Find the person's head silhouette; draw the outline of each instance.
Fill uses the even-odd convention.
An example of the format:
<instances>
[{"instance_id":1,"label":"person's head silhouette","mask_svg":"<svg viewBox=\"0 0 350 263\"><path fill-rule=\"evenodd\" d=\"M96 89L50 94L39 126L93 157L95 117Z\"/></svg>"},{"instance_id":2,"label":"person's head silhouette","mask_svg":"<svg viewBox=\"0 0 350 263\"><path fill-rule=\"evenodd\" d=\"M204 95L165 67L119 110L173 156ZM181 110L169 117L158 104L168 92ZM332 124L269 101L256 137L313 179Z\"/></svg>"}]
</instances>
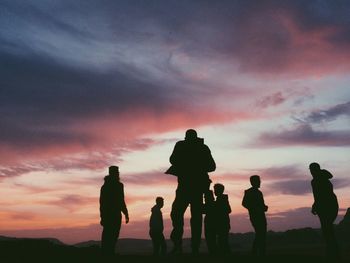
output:
<instances>
[{"instance_id":1,"label":"person's head silhouette","mask_svg":"<svg viewBox=\"0 0 350 263\"><path fill-rule=\"evenodd\" d=\"M315 162L314 162L310 164L309 167L311 175L315 178L320 172L321 169L319 164Z\"/></svg>"},{"instance_id":2,"label":"person's head silhouette","mask_svg":"<svg viewBox=\"0 0 350 263\"><path fill-rule=\"evenodd\" d=\"M185 136L185 140L188 141L194 141L198 138L197 136L197 132L193 129L188 129L186 132Z\"/></svg>"},{"instance_id":3,"label":"person's head silhouette","mask_svg":"<svg viewBox=\"0 0 350 263\"><path fill-rule=\"evenodd\" d=\"M164 199L161 197L157 197L156 200L156 205L160 208L162 208L164 205Z\"/></svg>"},{"instance_id":4,"label":"person's head silhouette","mask_svg":"<svg viewBox=\"0 0 350 263\"><path fill-rule=\"evenodd\" d=\"M223 194L224 192L225 187L224 186L223 184L218 183L214 185L214 192L216 196L219 196Z\"/></svg>"},{"instance_id":5,"label":"person's head silhouette","mask_svg":"<svg viewBox=\"0 0 350 263\"><path fill-rule=\"evenodd\" d=\"M109 169L109 175L116 178L117 180L121 179L119 177L119 167L117 166L110 166Z\"/></svg>"},{"instance_id":6,"label":"person's head silhouette","mask_svg":"<svg viewBox=\"0 0 350 263\"><path fill-rule=\"evenodd\" d=\"M261 183L260 176L256 175L254 175L250 177L250 182L253 188L260 188Z\"/></svg>"}]
</instances>

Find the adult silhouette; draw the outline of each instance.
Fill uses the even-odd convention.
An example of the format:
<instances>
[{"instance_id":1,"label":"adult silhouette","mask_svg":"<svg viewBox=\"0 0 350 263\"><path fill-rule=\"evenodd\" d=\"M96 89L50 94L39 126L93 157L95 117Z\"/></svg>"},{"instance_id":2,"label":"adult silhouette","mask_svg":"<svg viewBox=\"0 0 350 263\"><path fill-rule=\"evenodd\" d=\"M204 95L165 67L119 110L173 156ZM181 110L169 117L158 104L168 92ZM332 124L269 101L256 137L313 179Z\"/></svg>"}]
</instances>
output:
<instances>
[{"instance_id":1,"label":"adult silhouette","mask_svg":"<svg viewBox=\"0 0 350 263\"><path fill-rule=\"evenodd\" d=\"M318 163L311 163L309 166L310 172L313 178L311 182L312 189L314 198L314 202L312 206L312 213L318 216L320 221L323 235L326 242L327 250L327 258L333 261L339 259L339 252L337 242L334 231L334 226L333 224L338 214L339 207L337 198L333 191L333 186L329 179L333 177L329 171L322 169Z\"/></svg>"},{"instance_id":2,"label":"adult silhouette","mask_svg":"<svg viewBox=\"0 0 350 263\"><path fill-rule=\"evenodd\" d=\"M182 241L184 221L184 214L189 204L191 211L191 246L193 255L198 253L201 238L202 222L203 194L209 190L210 181L208 173L216 170L216 165L208 146L204 144L204 140L197 137L197 132L192 129L186 130L185 140L177 142L170 157L170 162L173 166L166 172L176 175L178 179L178 185L176 191L176 196L172 206L171 216L173 228L170 236L174 246L172 252L177 254L182 252Z\"/></svg>"},{"instance_id":3,"label":"adult silhouette","mask_svg":"<svg viewBox=\"0 0 350 263\"><path fill-rule=\"evenodd\" d=\"M156 204L152 207L151 211L151 215L149 225L150 225L150 229L149 233L152 240L153 246L153 254L154 256L158 256L159 254L164 255L166 254L167 247L163 233L164 228L163 221L162 213L161 209L164 205L164 199L161 197L157 197L156 200Z\"/></svg>"},{"instance_id":4,"label":"adult silhouette","mask_svg":"<svg viewBox=\"0 0 350 263\"><path fill-rule=\"evenodd\" d=\"M104 183L101 188L100 195L100 216L101 220L100 223L103 227L101 242L102 253L106 256L113 256L115 252L115 246L118 239L121 226L122 218L121 212L125 215L125 219L126 225L129 221L129 217L128 212L124 198L124 185L120 182L119 173L119 168L116 166L109 166L109 173L104 179Z\"/></svg>"},{"instance_id":5,"label":"adult silhouette","mask_svg":"<svg viewBox=\"0 0 350 263\"><path fill-rule=\"evenodd\" d=\"M250 182L252 187L246 190L245 191L244 196L242 202L243 207L248 209L250 220L255 231L255 236L252 248L252 254L255 256L265 256L266 250L266 241L267 225L265 213L268 209L268 206L265 205L262 192L259 190L261 183L260 177L258 175L254 175L250 177Z\"/></svg>"}]
</instances>

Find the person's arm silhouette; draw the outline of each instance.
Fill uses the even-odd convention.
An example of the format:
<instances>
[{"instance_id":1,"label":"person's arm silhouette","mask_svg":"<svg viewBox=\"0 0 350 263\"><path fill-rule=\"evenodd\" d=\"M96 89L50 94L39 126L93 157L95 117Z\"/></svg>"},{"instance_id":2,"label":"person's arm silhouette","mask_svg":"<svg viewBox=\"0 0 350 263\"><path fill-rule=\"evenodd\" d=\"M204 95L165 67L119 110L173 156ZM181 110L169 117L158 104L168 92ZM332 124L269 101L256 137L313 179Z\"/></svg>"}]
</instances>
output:
<instances>
[{"instance_id":1,"label":"person's arm silhouette","mask_svg":"<svg viewBox=\"0 0 350 263\"><path fill-rule=\"evenodd\" d=\"M177 164L178 166L180 162L181 164L181 154L179 154L181 147L180 148L180 144L181 143L177 142L174 147L173 151L169 159L169 160L171 164L176 166Z\"/></svg>"},{"instance_id":2,"label":"person's arm silhouette","mask_svg":"<svg viewBox=\"0 0 350 263\"><path fill-rule=\"evenodd\" d=\"M249 210L249 204L247 191L245 191L244 194L242 201L242 206L247 209Z\"/></svg>"},{"instance_id":3,"label":"person's arm silhouette","mask_svg":"<svg viewBox=\"0 0 350 263\"><path fill-rule=\"evenodd\" d=\"M261 196L261 200L263 207L264 212L267 212L268 210L268 206L265 204L263 195L261 191L259 191L259 192Z\"/></svg>"},{"instance_id":4,"label":"person's arm silhouette","mask_svg":"<svg viewBox=\"0 0 350 263\"><path fill-rule=\"evenodd\" d=\"M216 170L216 164L211 154L211 152L209 148L209 147L206 146L207 152L207 172L212 172Z\"/></svg>"},{"instance_id":5,"label":"person's arm silhouette","mask_svg":"<svg viewBox=\"0 0 350 263\"><path fill-rule=\"evenodd\" d=\"M129 222L129 216L127 207L125 202L124 193L124 188L123 183L121 188L122 194L122 205L121 210L122 212L125 216L125 223L128 224Z\"/></svg>"}]
</instances>

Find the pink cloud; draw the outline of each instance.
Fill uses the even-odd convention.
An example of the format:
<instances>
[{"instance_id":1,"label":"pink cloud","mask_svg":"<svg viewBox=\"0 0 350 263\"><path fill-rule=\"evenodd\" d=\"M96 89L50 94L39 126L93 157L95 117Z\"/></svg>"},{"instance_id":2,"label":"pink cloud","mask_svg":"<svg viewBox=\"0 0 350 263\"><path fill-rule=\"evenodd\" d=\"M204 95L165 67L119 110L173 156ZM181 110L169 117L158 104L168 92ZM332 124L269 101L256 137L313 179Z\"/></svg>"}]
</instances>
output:
<instances>
[{"instance_id":1,"label":"pink cloud","mask_svg":"<svg viewBox=\"0 0 350 263\"><path fill-rule=\"evenodd\" d=\"M88 121L78 121L70 128L74 134L78 134L82 132L89 135L89 140L82 143L78 140L62 144L58 141L52 140L52 144L40 145L34 145L23 151L15 145L0 148L0 156L3 161L3 165L0 169L0 177L9 177L37 171L46 170L83 169L95 170L107 167L111 164L111 160L122 159L122 155L132 151L137 151L144 150L154 145L163 143L163 141L157 141L144 137L150 134L161 133L178 129L186 130L189 127L196 127L216 123L218 124L253 117L248 113L235 113L215 111L202 111L199 109L189 109L186 113L182 111L166 112L157 113L144 110L133 111L116 116L116 118L102 119L92 119Z\"/></svg>"},{"instance_id":2,"label":"pink cloud","mask_svg":"<svg viewBox=\"0 0 350 263\"><path fill-rule=\"evenodd\" d=\"M62 197L52 201L47 201L43 202L44 204L58 206L68 210L71 213L75 212L86 207L87 206L97 206L99 201L98 197L94 197L84 196L76 194L70 194L62 196Z\"/></svg>"},{"instance_id":3,"label":"pink cloud","mask_svg":"<svg viewBox=\"0 0 350 263\"><path fill-rule=\"evenodd\" d=\"M339 72L346 73L350 68L350 53L348 48L342 46L337 43L330 40L336 35L341 34L344 28L334 25L330 25L322 27L310 28L307 30L301 27L297 17L288 12L280 12L276 17L285 28L289 34L289 46L285 53L286 65L285 72L294 72L301 75L316 76L322 76L330 73L331 72Z\"/></svg>"},{"instance_id":4,"label":"pink cloud","mask_svg":"<svg viewBox=\"0 0 350 263\"><path fill-rule=\"evenodd\" d=\"M286 101L286 99L282 93L282 92L278 91L280 92L275 92L274 94L264 97L258 101L258 106L260 106L263 108L265 108L271 106L276 106L280 104L281 104Z\"/></svg>"}]
</instances>

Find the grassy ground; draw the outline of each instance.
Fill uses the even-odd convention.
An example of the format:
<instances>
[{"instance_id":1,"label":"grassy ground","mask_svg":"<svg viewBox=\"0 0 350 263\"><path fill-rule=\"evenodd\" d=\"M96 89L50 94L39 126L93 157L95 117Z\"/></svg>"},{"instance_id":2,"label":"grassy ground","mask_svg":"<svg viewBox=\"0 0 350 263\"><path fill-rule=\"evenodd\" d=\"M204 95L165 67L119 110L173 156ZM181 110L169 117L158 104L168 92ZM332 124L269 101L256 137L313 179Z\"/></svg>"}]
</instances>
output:
<instances>
[{"instance_id":1,"label":"grassy ground","mask_svg":"<svg viewBox=\"0 0 350 263\"><path fill-rule=\"evenodd\" d=\"M98 246L82 247L77 247L53 243L46 240L17 240L13 241L0 241L0 262L3 263L22 262L20 263L43 262L48 263L55 262L66 263L70 262L83 263L111 262L132 263L149 263L160 263L164 262L175 263L215 263L219 262L242 263L258 262L281 263L321 263L326 262L324 255L324 247L316 246L288 246L268 248L268 255L263 259L253 258L246 249L238 250L233 250L232 254L226 257L211 256L204 252L194 256L186 252L182 255L173 256L169 255L162 257L152 257L149 251L139 254L122 251L121 255L108 259L102 257ZM343 260L340 262L350 262L350 251L349 247L343 247ZM130 246L129 250L130 252L138 249Z\"/></svg>"}]
</instances>

